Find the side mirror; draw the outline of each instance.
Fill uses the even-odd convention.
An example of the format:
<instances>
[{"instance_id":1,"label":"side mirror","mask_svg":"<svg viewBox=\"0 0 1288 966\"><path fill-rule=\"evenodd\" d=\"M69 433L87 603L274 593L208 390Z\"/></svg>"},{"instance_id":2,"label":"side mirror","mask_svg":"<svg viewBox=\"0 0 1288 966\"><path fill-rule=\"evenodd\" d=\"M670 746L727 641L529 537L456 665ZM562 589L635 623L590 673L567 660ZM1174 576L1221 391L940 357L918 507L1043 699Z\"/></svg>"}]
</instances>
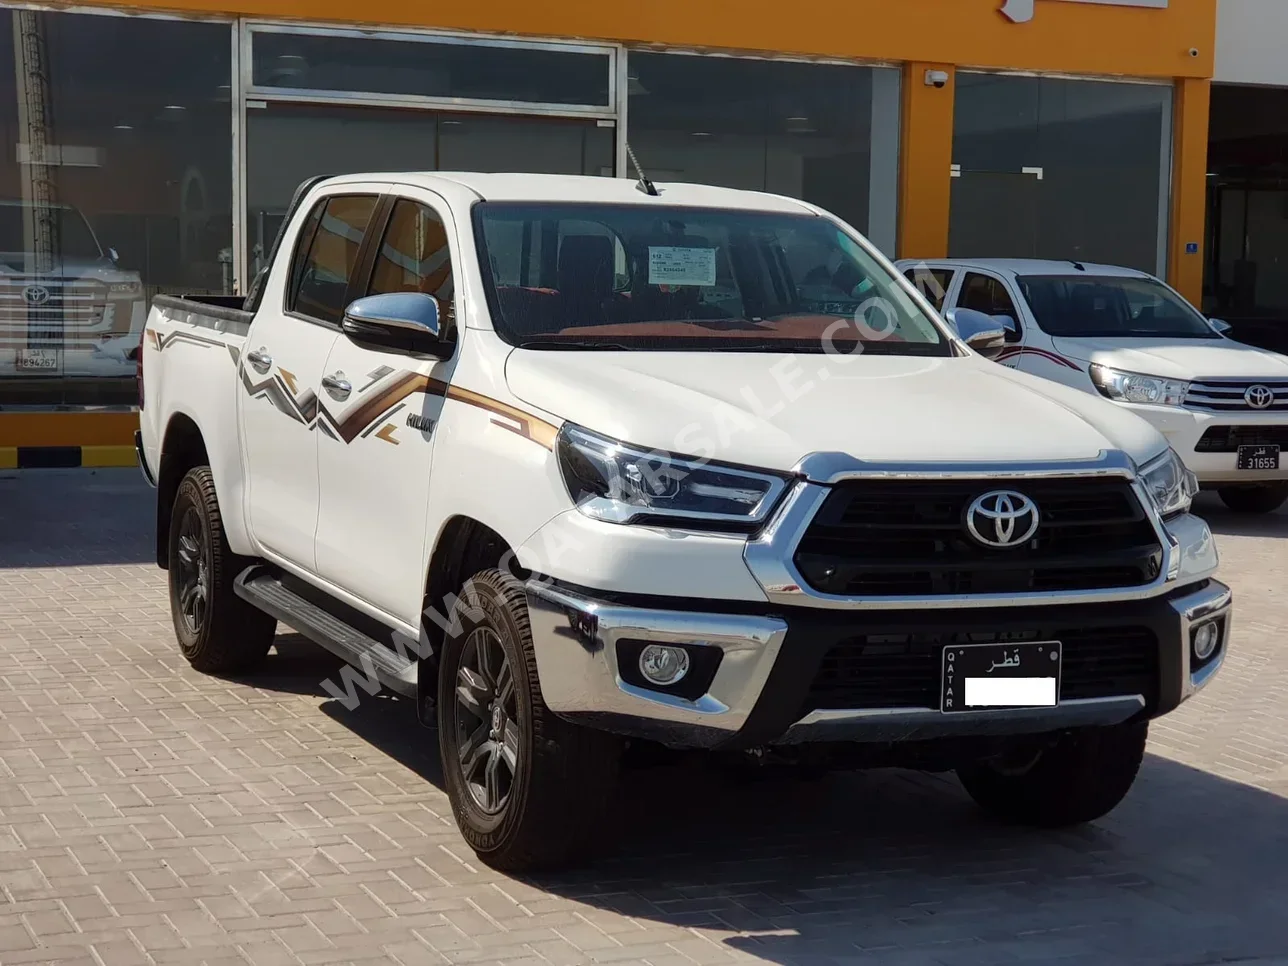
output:
<instances>
[{"instance_id":1,"label":"side mirror","mask_svg":"<svg viewBox=\"0 0 1288 966\"><path fill-rule=\"evenodd\" d=\"M1007 330L1000 320L975 310L963 308L953 308L946 313L947 321L969 347L989 359L996 358L1006 347Z\"/></svg>"},{"instance_id":2,"label":"side mirror","mask_svg":"<svg viewBox=\"0 0 1288 966\"><path fill-rule=\"evenodd\" d=\"M106 252L113 263L119 263L119 254L114 247L109 247Z\"/></svg>"},{"instance_id":3,"label":"side mirror","mask_svg":"<svg viewBox=\"0 0 1288 966\"><path fill-rule=\"evenodd\" d=\"M347 307L341 326L342 332L355 343L404 352L429 355L442 359L451 357L455 346L443 339L438 302L435 297L424 293L411 292L375 295L357 299Z\"/></svg>"},{"instance_id":4,"label":"side mirror","mask_svg":"<svg viewBox=\"0 0 1288 966\"><path fill-rule=\"evenodd\" d=\"M1234 326L1223 320L1213 318L1208 320L1211 328L1220 335L1228 335Z\"/></svg>"},{"instance_id":5,"label":"side mirror","mask_svg":"<svg viewBox=\"0 0 1288 966\"><path fill-rule=\"evenodd\" d=\"M1015 341L1019 335L1019 329L1018 324L1015 319L1008 315L995 315L990 317L1004 329L1005 337L1008 342Z\"/></svg>"}]
</instances>

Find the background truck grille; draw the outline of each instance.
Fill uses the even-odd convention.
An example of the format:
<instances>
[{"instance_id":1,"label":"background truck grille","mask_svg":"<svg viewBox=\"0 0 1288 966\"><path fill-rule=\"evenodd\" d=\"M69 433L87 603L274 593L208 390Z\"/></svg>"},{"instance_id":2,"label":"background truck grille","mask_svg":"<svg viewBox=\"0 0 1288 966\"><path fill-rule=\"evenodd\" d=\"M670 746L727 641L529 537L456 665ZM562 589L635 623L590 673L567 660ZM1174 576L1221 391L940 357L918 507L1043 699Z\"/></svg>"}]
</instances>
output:
<instances>
[{"instance_id":1,"label":"background truck grille","mask_svg":"<svg viewBox=\"0 0 1288 966\"><path fill-rule=\"evenodd\" d=\"M1152 582L1158 575L1163 554L1155 531L1129 484L1121 479L1023 479L1013 485L1037 504L1042 522L1033 538L1020 548L996 549L982 546L966 533L965 511L977 496L999 487L998 480L932 480L852 481L837 486L821 507L798 547L793 561L807 584L822 593L861 597L1070 591L1137 586Z\"/></svg>"},{"instance_id":2,"label":"background truck grille","mask_svg":"<svg viewBox=\"0 0 1288 966\"><path fill-rule=\"evenodd\" d=\"M950 645L1002 642L1061 641L1063 651L1060 701L1140 694L1151 708L1156 703L1159 672L1158 639L1148 627L1123 626L991 633L938 632L859 635L842 641L830 648L809 691L804 712L832 709L939 708L943 648Z\"/></svg>"},{"instance_id":3,"label":"background truck grille","mask_svg":"<svg viewBox=\"0 0 1288 966\"><path fill-rule=\"evenodd\" d=\"M1288 412L1288 380L1211 380L1191 383L1183 404L1190 409L1218 412L1242 411L1271 412ZM1254 410L1244 399L1245 394L1252 386L1264 386L1272 390L1275 401L1266 409Z\"/></svg>"},{"instance_id":4,"label":"background truck grille","mask_svg":"<svg viewBox=\"0 0 1288 966\"><path fill-rule=\"evenodd\" d=\"M1241 445L1277 445L1288 448L1288 426L1267 426L1216 426L1208 428L1195 446L1196 452L1215 453L1235 453Z\"/></svg>"},{"instance_id":5,"label":"background truck grille","mask_svg":"<svg viewBox=\"0 0 1288 966\"><path fill-rule=\"evenodd\" d=\"M107 287L98 281L67 277L21 276L0 277L0 334L6 342L59 345L65 332L70 336L80 329L96 326L102 322L107 294ZM42 300L34 303L27 294L33 289L43 290Z\"/></svg>"}]
</instances>

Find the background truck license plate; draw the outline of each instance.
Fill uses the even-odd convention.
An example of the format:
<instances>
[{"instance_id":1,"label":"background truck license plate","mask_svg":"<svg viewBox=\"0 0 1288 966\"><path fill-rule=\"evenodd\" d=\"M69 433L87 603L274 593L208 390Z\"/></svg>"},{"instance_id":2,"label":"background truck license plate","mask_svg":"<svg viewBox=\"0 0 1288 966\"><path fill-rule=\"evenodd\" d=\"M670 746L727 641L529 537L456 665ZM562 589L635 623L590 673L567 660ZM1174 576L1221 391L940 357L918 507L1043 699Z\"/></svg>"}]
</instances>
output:
<instances>
[{"instance_id":1,"label":"background truck license plate","mask_svg":"<svg viewBox=\"0 0 1288 966\"><path fill-rule=\"evenodd\" d=\"M1280 446L1276 445L1239 446L1237 456L1237 468L1241 470L1276 470L1280 468Z\"/></svg>"}]
</instances>

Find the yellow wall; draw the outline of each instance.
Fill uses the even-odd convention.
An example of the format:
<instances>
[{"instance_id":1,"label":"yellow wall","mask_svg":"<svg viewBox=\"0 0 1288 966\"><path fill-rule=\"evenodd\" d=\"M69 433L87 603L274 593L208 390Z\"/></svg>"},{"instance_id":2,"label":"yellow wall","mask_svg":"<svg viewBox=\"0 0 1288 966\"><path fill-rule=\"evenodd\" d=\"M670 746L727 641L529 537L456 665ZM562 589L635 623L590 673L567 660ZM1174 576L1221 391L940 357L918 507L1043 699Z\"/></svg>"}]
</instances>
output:
<instances>
[{"instance_id":1,"label":"yellow wall","mask_svg":"<svg viewBox=\"0 0 1288 966\"><path fill-rule=\"evenodd\" d=\"M358 15L366 25L412 26L752 52L763 51L897 63L905 66L898 253L906 258L947 255L952 153L953 84L941 90L924 85L925 70L964 67L1174 79L1176 83L1173 189L1169 253L1169 279L1196 304L1201 296L1205 208L1208 101L1215 40L1217 0L1172 0L1166 10L1038 0L1033 21L1016 25L999 13L1003 0L800 0L786 9L779 0L652 0L636 4L607 0L560 0L545 4L522 0L473 0L469 3L433 4L408 0L368 0L358 8L349 0L134 0L132 7L162 11L352 23ZM136 416L89 414L0 415L0 445L124 445L130 443ZM1199 254L1185 253L1189 242L1199 243Z\"/></svg>"}]
</instances>

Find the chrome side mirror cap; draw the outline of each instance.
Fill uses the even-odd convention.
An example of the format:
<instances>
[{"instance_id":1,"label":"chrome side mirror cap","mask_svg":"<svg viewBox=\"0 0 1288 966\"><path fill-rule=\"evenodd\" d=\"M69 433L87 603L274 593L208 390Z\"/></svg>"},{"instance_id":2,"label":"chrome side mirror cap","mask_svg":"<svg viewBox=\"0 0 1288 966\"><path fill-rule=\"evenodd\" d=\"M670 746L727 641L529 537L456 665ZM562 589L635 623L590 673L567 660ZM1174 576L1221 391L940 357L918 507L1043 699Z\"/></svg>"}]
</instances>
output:
<instances>
[{"instance_id":1,"label":"chrome side mirror cap","mask_svg":"<svg viewBox=\"0 0 1288 966\"><path fill-rule=\"evenodd\" d=\"M1213 318L1208 320L1210 327L1219 334L1224 336L1229 334L1233 327L1230 323L1220 319Z\"/></svg>"},{"instance_id":2,"label":"chrome side mirror cap","mask_svg":"<svg viewBox=\"0 0 1288 966\"><path fill-rule=\"evenodd\" d=\"M1008 330L1003 321L975 310L963 308L955 308L948 311L946 319L962 340L972 349L987 358L994 359L1007 347L1006 339Z\"/></svg>"},{"instance_id":3,"label":"chrome side mirror cap","mask_svg":"<svg viewBox=\"0 0 1288 966\"><path fill-rule=\"evenodd\" d=\"M343 334L356 343L444 358L450 357L455 345L444 340L438 300L432 295L416 292L373 295L355 300L347 307L341 326Z\"/></svg>"}]
</instances>

